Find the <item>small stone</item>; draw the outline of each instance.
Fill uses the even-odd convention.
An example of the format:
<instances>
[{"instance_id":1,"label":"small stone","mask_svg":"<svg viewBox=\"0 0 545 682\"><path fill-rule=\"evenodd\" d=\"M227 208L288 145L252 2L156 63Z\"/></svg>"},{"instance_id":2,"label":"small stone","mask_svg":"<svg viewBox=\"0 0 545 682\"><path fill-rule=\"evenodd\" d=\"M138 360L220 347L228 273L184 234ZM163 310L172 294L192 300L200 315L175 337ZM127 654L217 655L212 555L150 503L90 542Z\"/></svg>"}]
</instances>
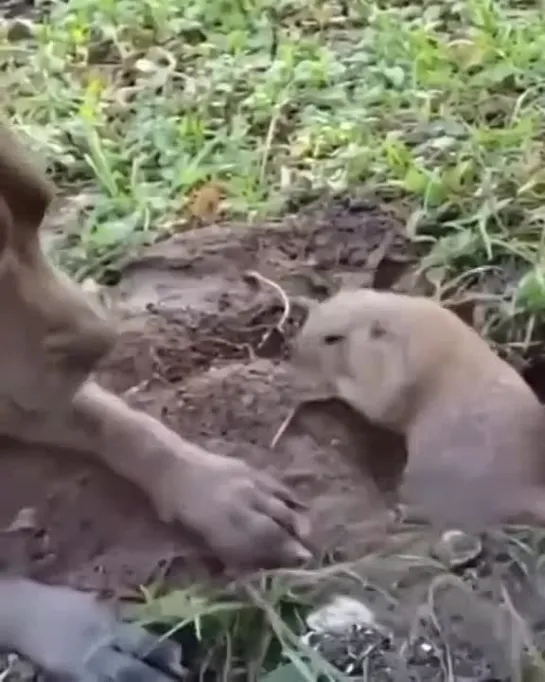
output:
<instances>
[{"instance_id":1,"label":"small stone","mask_svg":"<svg viewBox=\"0 0 545 682\"><path fill-rule=\"evenodd\" d=\"M441 539L431 548L431 555L443 563L450 569L458 569L466 566L476 559L481 553L483 548L481 540L477 536L471 535L459 530L448 530L442 534Z\"/></svg>"},{"instance_id":2,"label":"small stone","mask_svg":"<svg viewBox=\"0 0 545 682\"><path fill-rule=\"evenodd\" d=\"M440 653L436 647L429 641L420 635L411 644L409 648L409 654L408 661L410 664L423 665L431 665L434 667L440 665Z\"/></svg>"},{"instance_id":3,"label":"small stone","mask_svg":"<svg viewBox=\"0 0 545 682\"><path fill-rule=\"evenodd\" d=\"M22 40L28 39L33 37L35 33L35 24L27 19L17 18L10 21L7 25L7 30L6 37L9 42L16 42Z\"/></svg>"},{"instance_id":4,"label":"small stone","mask_svg":"<svg viewBox=\"0 0 545 682\"><path fill-rule=\"evenodd\" d=\"M152 74L156 72L158 67L154 62L148 59L144 58L140 58L134 63L134 67L136 71L137 71L141 74Z\"/></svg>"},{"instance_id":5,"label":"small stone","mask_svg":"<svg viewBox=\"0 0 545 682\"><path fill-rule=\"evenodd\" d=\"M327 604L315 610L308 615L306 619L307 625L310 629L319 632L344 632L355 626L361 625L370 626L375 625L375 618L374 614L366 605L361 602L346 596L338 595Z\"/></svg>"}]
</instances>

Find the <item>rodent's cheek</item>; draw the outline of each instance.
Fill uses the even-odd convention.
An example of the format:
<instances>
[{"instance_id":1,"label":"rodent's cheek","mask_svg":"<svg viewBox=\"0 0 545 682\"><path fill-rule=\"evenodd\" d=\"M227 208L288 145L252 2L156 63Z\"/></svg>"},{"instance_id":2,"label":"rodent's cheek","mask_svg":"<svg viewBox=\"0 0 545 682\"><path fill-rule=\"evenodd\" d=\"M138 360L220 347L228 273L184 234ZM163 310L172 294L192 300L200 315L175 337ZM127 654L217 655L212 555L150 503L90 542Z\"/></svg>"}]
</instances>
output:
<instances>
[{"instance_id":1,"label":"rodent's cheek","mask_svg":"<svg viewBox=\"0 0 545 682\"><path fill-rule=\"evenodd\" d=\"M347 377L340 376L336 381L335 392L336 396L347 403L349 405L355 410L365 415L368 415L368 404L367 404L365 388L358 383Z\"/></svg>"},{"instance_id":2,"label":"rodent's cheek","mask_svg":"<svg viewBox=\"0 0 545 682\"><path fill-rule=\"evenodd\" d=\"M312 401L331 397L336 395L334 387L336 382L323 371L321 366L306 364L308 365L297 366L294 368L297 374L297 383L299 392L303 399Z\"/></svg>"},{"instance_id":3,"label":"rodent's cheek","mask_svg":"<svg viewBox=\"0 0 545 682\"><path fill-rule=\"evenodd\" d=\"M321 369L319 359L313 354L306 352L305 353L294 351L290 357L290 361L294 370L303 378L316 380L321 374Z\"/></svg>"}]
</instances>

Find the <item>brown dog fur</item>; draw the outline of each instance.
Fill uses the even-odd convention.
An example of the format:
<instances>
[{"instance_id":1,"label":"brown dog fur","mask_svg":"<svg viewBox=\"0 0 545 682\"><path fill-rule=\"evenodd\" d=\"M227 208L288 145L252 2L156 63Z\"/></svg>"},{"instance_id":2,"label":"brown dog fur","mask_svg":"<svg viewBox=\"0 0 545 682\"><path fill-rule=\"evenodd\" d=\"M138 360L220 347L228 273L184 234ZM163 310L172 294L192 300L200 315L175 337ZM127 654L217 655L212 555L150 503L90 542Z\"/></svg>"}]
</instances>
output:
<instances>
[{"instance_id":1,"label":"brown dog fur","mask_svg":"<svg viewBox=\"0 0 545 682\"><path fill-rule=\"evenodd\" d=\"M163 521L179 521L198 533L225 563L240 565L294 564L310 555L300 542L306 533L299 504L290 492L274 480L239 461L212 454L186 442L155 419L129 408L124 402L89 379L90 372L115 342L115 329L104 310L63 274L54 270L41 249L38 230L54 195L54 189L7 127L0 128L0 314L4 321L0 328L0 432L16 438L63 447L100 457L107 466L145 490Z\"/></svg>"},{"instance_id":2,"label":"brown dog fur","mask_svg":"<svg viewBox=\"0 0 545 682\"><path fill-rule=\"evenodd\" d=\"M515 370L495 354L482 338L452 312L430 299L368 289L355 291L343 291L311 309L294 345L293 363L305 371L312 373L321 391L343 400L372 422L402 434L406 439L408 459L401 493L415 503L416 517L422 514L441 523L484 524L505 520L545 520L545 442L545 411L530 388Z\"/></svg>"}]
</instances>

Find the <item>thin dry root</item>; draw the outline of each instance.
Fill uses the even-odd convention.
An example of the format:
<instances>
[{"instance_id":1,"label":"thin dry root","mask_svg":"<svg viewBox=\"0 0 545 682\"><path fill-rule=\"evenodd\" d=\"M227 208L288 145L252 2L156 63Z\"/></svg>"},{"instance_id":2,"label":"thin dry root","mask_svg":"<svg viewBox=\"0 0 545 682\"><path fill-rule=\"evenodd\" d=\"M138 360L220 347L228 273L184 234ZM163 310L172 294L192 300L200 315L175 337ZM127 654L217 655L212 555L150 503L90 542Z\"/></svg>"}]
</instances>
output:
<instances>
[{"instance_id":1,"label":"thin dry root","mask_svg":"<svg viewBox=\"0 0 545 682\"><path fill-rule=\"evenodd\" d=\"M288 296L281 286L269 279L265 277L256 271L247 271L244 276L247 278L253 279L273 289L277 293L281 300L284 308L281 318L276 325L276 328L280 333L285 334L285 329L284 328L291 314L291 304Z\"/></svg>"},{"instance_id":2,"label":"thin dry root","mask_svg":"<svg viewBox=\"0 0 545 682\"><path fill-rule=\"evenodd\" d=\"M291 424L300 408L299 405L290 410L287 416L283 421L276 432L270 444L270 448L273 450L275 449L278 443L285 433Z\"/></svg>"}]
</instances>

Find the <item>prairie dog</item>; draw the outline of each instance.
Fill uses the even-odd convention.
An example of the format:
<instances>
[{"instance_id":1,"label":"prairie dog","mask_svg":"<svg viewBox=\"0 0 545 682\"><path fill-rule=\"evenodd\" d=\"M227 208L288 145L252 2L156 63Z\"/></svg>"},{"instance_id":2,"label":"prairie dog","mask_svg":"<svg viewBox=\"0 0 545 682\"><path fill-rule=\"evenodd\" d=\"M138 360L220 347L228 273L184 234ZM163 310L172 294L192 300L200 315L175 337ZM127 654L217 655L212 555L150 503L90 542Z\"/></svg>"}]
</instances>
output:
<instances>
[{"instance_id":1,"label":"prairie dog","mask_svg":"<svg viewBox=\"0 0 545 682\"><path fill-rule=\"evenodd\" d=\"M523 378L507 363L497 356L479 334L450 311L431 299L369 289L340 292L312 309L294 343L293 360L296 367L311 373L322 391L343 400L371 421L400 433L406 438L408 461L404 476L406 491L433 509L434 514L462 522L464 515L479 517L485 522L530 516L545 521L545 443L545 410ZM447 500L450 492L455 499Z\"/></svg>"}]
</instances>

